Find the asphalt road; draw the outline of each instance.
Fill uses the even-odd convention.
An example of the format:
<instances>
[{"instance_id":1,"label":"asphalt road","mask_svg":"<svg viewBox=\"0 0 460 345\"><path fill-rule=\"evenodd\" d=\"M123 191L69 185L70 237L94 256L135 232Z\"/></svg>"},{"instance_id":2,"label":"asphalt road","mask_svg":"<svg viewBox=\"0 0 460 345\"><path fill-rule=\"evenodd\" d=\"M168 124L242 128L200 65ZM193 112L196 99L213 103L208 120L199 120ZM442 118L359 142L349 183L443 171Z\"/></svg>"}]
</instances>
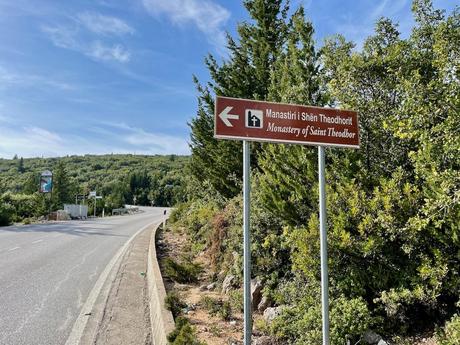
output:
<instances>
[{"instance_id":1,"label":"asphalt road","mask_svg":"<svg viewBox=\"0 0 460 345\"><path fill-rule=\"evenodd\" d=\"M99 276L116 253L138 230L151 223L162 220L164 208L141 208L144 212L134 215L110 217L101 219L21 226L0 227L0 345L50 345L65 344L80 311Z\"/></svg>"}]
</instances>

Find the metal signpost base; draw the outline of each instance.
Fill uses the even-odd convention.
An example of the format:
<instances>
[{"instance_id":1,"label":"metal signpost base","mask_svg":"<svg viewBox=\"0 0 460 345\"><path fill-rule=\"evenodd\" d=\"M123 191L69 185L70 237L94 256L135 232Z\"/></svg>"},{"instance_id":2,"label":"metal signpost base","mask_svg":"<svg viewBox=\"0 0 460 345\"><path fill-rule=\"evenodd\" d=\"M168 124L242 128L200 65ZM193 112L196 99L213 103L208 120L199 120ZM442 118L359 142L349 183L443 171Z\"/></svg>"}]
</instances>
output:
<instances>
[{"instance_id":1,"label":"metal signpost base","mask_svg":"<svg viewBox=\"0 0 460 345\"><path fill-rule=\"evenodd\" d=\"M250 145L248 141L243 141L243 217L244 247L244 345L251 345L252 325L251 291L251 263L250 240L250 164Z\"/></svg>"},{"instance_id":2,"label":"metal signpost base","mask_svg":"<svg viewBox=\"0 0 460 345\"><path fill-rule=\"evenodd\" d=\"M326 202L325 179L325 148L322 146L318 146L318 161L319 183L319 200L320 222L320 240L321 262L321 288L322 310L322 323L323 345L329 345L329 307L328 284L328 272L327 245Z\"/></svg>"}]
</instances>

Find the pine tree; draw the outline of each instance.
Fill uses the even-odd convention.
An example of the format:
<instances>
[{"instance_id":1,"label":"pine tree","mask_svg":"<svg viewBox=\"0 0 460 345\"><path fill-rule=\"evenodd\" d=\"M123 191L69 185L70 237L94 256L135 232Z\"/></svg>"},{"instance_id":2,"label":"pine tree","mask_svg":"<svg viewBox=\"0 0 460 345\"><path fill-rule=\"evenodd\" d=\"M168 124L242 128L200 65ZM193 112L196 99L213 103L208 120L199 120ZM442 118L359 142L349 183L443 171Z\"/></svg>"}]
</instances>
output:
<instances>
[{"instance_id":1,"label":"pine tree","mask_svg":"<svg viewBox=\"0 0 460 345\"><path fill-rule=\"evenodd\" d=\"M136 205L149 205L148 193L151 186L151 179L146 170L142 171L134 172L129 176L129 190L130 200L131 198L134 204L134 196L136 199Z\"/></svg>"},{"instance_id":2,"label":"pine tree","mask_svg":"<svg viewBox=\"0 0 460 345\"><path fill-rule=\"evenodd\" d=\"M37 192L38 192L39 186L39 177L37 173L29 172L24 184L23 188L23 192L27 194L33 194Z\"/></svg>"},{"instance_id":3,"label":"pine tree","mask_svg":"<svg viewBox=\"0 0 460 345\"><path fill-rule=\"evenodd\" d=\"M72 187L71 182L68 176L64 161L61 158L58 162L54 170L53 175L53 208L59 208L63 207L63 203L72 202L72 192L71 194Z\"/></svg>"},{"instance_id":4,"label":"pine tree","mask_svg":"<svg viewBox=\"0 0 460 345\"><path fill-rule=\"evenodd\" d=\"M197 179L209 181L214 188L224 196L229 197L236 195L240 190L239 186L242 174L242 146L240 142L224 141L218 141L213 138L214 95L228 96L263 100L267 98L270 84L270 72L286 41L287 24L286 22L288 7L282 0L247 0L244 4L253 22L242 22L238 27L238 42L229 36L227 44L230 58L219 65L213 56L209 55L205 61L211 76L212 80L207 86L201 85L195 77L199 98L199 102L197 116L190 122L191 132L191 148L192 152L191 167L191 172ZM258 145L253 145L253 165L257 164Z\"/></svg>"},{"instance_id":5,"label":"pine tree","mask_svg":"<svg viewBox=\"0 0 460 345\"><path fill-rule=\"evenodd\" d=\"M277 214L282 214L283 220L291 224L303 224L316 207L315 193L311 193L316 183L316 152L314 148L297 145L288 145L272 144L265 147L259 160L260 167L263 173L260 179L261 187L263 191L262 196L265 206ZM303 7L301 7L292 15L287 36L287 48L276 62L271 74L271 83L269 93L270 100L280 102L312 105L319 106L323 105L325 97L320 87L319 54L315 51L313 37L314 30L311 23L306 20Z\"/></svg>"},{"instance_id":6,"label":"pine tree","mask_svg":"<svg viewBox=\"0 0 460 345\"><path fill-rule=\"evenodd\" d=\"M23 157L22 156L18 162L18 168L17 168L19 173L21 173L21 174L25 172L24 163Z\"/></svg>"}]
</instances>

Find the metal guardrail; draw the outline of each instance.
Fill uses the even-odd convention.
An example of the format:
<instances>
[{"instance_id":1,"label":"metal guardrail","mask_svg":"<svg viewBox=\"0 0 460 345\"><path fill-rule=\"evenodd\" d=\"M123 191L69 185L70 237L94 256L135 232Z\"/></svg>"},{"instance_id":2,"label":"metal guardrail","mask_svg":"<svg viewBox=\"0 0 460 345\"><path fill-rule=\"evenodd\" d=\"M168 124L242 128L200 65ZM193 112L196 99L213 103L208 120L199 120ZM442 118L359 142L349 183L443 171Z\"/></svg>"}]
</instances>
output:
<instances>
[{"instance_id":1,"label":"metal guardrail","mask_svg":"<svg viewBox=\"0 0 460 345\"><path fill-rule=\"evenodd\" d=\"M118 209L113 209L112 211L112 215L118 214L119 215L127 214L129 210L125 208L116 208Z\"/></svg>"}]
</instances>

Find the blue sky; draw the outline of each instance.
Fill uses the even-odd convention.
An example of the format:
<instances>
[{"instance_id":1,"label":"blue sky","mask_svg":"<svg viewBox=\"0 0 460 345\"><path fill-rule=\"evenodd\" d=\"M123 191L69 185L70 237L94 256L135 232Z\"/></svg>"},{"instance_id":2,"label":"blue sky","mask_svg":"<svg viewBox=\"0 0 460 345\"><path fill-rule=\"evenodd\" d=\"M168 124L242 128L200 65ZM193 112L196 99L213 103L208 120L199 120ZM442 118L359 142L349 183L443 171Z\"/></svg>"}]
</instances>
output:
<instances>
[{"instance_id":1,"label":"blue sky","mask_svg":"<svg viewBox=\"0 0 460 345\"><path fill-rule=\"evenodd\" d=\"M248 18L241 1L228 0L0 0L0 157L11 158L15 154L24 157L114 153L157 154L188 154L189 131L187 123L196 113L196 93L192 78L193 73L205 82L208 77L203 60L209 51L219 59L226 55L224 32L229 31L234 37L236 24ZM313 22L319 44L329 35L340 33L359 44L371 33L376 19L383 15L398 21L401 30L406 36L413 23L410 11L411 0L321 0L291 0L292 8L301 3L306 7L309 19ZM435 7L451 10L457 1L436 0Z\"/></svg>"}]
</instances>

